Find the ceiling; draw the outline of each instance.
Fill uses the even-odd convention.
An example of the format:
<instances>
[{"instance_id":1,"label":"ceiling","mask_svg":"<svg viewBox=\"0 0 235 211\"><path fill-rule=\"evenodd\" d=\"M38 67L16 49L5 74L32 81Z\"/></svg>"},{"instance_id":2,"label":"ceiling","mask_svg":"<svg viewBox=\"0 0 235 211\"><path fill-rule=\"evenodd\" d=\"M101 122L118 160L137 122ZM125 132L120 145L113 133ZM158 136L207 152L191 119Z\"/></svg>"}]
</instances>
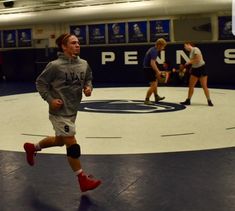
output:
<instances>
[{"instance_id":1,"label":"ceiling","mask_svg":"<svg viewBox=\"0 0 235 211\"><path fill-rule=\"evenodd\" d=\"M2 2L0 13L3 14L7 14L23 12L32 12L50 10L61 9L79 7L95 6L99 5L116 4L131 2L149 1L151 0L0 0L1 4ZM5 2L14 2L14 6L10 8L6 8L3 4Z\"/></svg>"},{"instance_id":2,"label":"ceiling","mask_svg":"<svg viewBox=\"0 0 235 211\"><path fill-rule=\"evenodd\" d=\"M183 15L192 14L209 13L223 11L228 11L232 10L232 0L154 0L14 0L14 6L11 8L6 8L3 4L4 0L0 0L0 26L8 26L13 25L46 23L69 22L74 21L79 22L91 22L107 20L135 18L152 17L158 17L183 14Z\"/></svg>"}]
</instances>

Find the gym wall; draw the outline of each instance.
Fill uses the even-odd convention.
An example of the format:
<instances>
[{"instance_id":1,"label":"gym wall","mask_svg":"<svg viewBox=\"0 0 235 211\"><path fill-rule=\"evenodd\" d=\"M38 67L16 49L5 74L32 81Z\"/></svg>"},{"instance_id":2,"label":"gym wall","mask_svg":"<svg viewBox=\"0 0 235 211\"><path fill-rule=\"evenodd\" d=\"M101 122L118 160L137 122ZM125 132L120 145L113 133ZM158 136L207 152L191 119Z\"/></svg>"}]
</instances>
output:
<instances>
[{"instance_id":1,"label":"gym wall","mask_svg":"<svg viewBox=\"0 0 235 211\"><path fill-rule=\"evenodd\" d=\"M209 85L217 86L223 85L234 86L235 82L235 43L233 39L229 39L219 40L219 36L218 17L214 14L210 16L200 15L196 17L165 17L164 20L170 19L170 30L169 32L170 40L168 45L164 52L159 56L159 63L163 63L166 60L170 61L172 66L176 66L180 63L185 62L187 55L183 50L183 41L187 39L187 30L184 30L184 24L197 26L196 30L200 32L200 36L196 36L190 37L201 50L204 56L209 74ZM145 83L142 68L143 57L147 49L155 44L151 42L149 36L147 42L139 43L130 43L116 44L102 44L92 45L86 44L81 46L81 57L88 61L93 70L94 78L94 83L121 84L126 85L137 84L141 84ZM55 45L55 38L60 34L64 32L69 32L71 25L90 25L95 23L69 23L65 24L54 24L26 26L15 26L8 28L1 28L0 30L9 30L25 28L32 28L32 47L10 48L2 48L1 52L3 56L3 71L8 81L34 81L49 61L56 58L57 51ZM142 19L126 20L117 20L116 22L144 21ZM98 24L108 24L108 22L99 22ZM211 21L210 25L207 25L209 19ZM154 20L154 18L146 20L149 21ZM192 30L188 35L193 34ZM202 37L205 33L206 38ZM198 22L193 21L195 18Z\"/></svg>"}]
</instances>

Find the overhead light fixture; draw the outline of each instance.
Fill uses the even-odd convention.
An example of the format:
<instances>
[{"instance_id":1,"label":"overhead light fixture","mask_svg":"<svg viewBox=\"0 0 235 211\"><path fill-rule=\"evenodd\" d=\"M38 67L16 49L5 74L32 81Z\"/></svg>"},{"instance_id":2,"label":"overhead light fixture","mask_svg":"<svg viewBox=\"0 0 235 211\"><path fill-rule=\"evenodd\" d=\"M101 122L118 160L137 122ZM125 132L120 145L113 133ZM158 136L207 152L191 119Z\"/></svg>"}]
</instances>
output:
<instances>
[{"instance_id":1,"label":"overhead light fixture","mask_svg":"<svg viewBox=\"0 0 235 211\"><path fill-rule=\"evenodd\" d=\"M3 3L4 7L7 8L12 8L14 5L14 1L5 0Z\"/></svg>"}]
</instances>

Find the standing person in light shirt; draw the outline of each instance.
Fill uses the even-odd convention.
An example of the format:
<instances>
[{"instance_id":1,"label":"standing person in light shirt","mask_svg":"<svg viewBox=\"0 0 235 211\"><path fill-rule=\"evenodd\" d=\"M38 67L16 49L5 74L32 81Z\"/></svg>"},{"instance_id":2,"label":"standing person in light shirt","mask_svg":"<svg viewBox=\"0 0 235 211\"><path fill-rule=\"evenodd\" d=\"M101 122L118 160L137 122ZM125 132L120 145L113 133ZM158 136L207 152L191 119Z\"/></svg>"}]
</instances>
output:
<instances>
[{"instance_id":1,"label":"standing person in light shirt","mask_svg":"<svg viewBox=\"0 0 235 211\"><path fill-rule=\"evenodd\" d=\"M191 99L193 95L194 91L194 88L198 81L199 79L202 88L203 88L205 96L206 96L207 100L208 106L213 106L213 104L210 98L210 95L209 90L207 86L208 74L205 66L205 62L203 58L203 56L200 49L197 46L196 48L192 42L185 42L184 45L185 50L190 52L189 58L190 60L185 64L186 66L190 65L192 66L190 75L189 82L188 96L186 100L180 103L184 105L190 105L191 103Z\"/></svg>"}]
</instances>

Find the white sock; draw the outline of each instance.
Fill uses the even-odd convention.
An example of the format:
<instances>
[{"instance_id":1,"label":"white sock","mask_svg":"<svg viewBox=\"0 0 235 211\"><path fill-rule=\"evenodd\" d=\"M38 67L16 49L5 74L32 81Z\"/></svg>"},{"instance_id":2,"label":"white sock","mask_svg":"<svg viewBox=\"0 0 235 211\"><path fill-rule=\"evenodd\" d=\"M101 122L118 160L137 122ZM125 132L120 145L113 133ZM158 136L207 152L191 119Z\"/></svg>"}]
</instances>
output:
<instances>
[{"instance_id":1,"label":"white sock","mask_svg":"<svg viewBox=\"0 0 235 211\"><path fill-rule=\"evenodd\" d=\"M39 143L35 144L34 144L36 151L41 151L41 147L40 147Z\"/></svg>"},{"instance_id":2,"label":"white sock","mask_svg":"<svg viewBox=\"0 0 235 211\"><path fill-rule=\"evenodd\" d=\"M78 175L77 176L83 172L83 171L84 170L80 169L74 172L76 174L74 175Z\"/></svg>"}]
</instances>

